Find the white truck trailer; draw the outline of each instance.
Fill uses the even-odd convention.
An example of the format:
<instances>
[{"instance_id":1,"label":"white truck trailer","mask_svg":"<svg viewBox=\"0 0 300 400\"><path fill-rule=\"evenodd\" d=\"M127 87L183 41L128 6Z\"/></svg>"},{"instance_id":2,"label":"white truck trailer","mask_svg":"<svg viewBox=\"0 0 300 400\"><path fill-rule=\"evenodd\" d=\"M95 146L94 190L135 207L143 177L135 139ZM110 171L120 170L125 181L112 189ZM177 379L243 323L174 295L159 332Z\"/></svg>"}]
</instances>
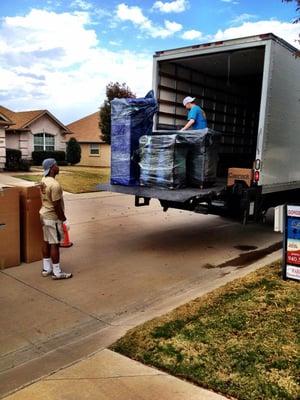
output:
<instances>
[{"instance_id":1,"label":"white truck trailer","mask_svg":"<svg viewBox=\"0 0 300 400\"><path fill-rule=\"evenodd\" d=\"M222 133L218 169L218 179L215 186L205 189L189 188L173 190L135 186L131 187L112 185L105 190L135 195L135 206L148 205L151 198L157 198L165 211L169 208L176 208L203 213L226 215L236 214L246 223L249 219L260 220L269 208L290 201L300 201L300 58L295 56L297 50L287 42L270 33L255 36L203 44L163 51L155 52L153 60L153 88L159 104L159 110L155 118L154 130L172 130L184 125L186 118L186 111L182 105L183 98L188 95L195 96L206 113L209 127ZM242 178L235 180L233 185L227 186L227 174L230 167L253 169L253 179L250 185L246 185Z\"/></svg>"}]
</instances>

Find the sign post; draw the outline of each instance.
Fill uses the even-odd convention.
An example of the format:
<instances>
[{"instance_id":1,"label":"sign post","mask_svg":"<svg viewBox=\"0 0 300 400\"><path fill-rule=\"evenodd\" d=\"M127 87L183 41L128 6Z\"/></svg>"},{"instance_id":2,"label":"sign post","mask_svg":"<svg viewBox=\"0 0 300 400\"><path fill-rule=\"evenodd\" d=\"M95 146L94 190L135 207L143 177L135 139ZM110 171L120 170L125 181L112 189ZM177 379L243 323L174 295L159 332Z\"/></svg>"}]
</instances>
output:
<instances>
[{"instance_id":1,"label":"sign post","mask_svg":"<svg viewBox=\"0 0 300 400\"><path fill-rule=\"evenodd\" d=\"M284 242L283 266L282 271L283 279L291 279L300 280L300 205L291 205L287 204L285 208L285 219Z\"/></svg>"}]
</instances>

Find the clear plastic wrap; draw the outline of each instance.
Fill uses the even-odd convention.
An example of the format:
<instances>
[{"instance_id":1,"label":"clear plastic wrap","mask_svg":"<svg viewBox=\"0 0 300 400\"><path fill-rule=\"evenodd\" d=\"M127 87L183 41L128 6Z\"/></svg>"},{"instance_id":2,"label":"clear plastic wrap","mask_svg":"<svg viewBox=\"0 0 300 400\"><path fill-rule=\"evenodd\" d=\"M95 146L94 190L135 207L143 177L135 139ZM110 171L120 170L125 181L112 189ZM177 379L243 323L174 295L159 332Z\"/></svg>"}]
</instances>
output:
<instances>
[{"instance_id":1,"label":"clear plastic wrap","mask_svg":"<svg viewBox=\"0 0 300 400\"><path fill-rule=\"evenodd\" d=\"M143 135L151 134L153 125L153 117L157 109L157 103L152 90L143 98L132 98L114 99L111 103L111 184L132 185L138 184L139 180L139 173L138 164L132 160L133 153L139 148L139 138Z\"/></svg>"},{"instance_id":2,"label":"clear plastic wrap","mask_svg":"<svg viewBox=\"0 0 300 400\"><path fill-rule=\"evenodd\" d=\"M184 139L189 143L189 151L187 157L187 182L189 186L202 187L212 186L216 182L217 174L217 169L219 158L218 154L219 150L220 137L221 137L220 133L211 129L208 129L207 133L198 134L197 131L191 132L183 133Z\"/></svg>"},{"instance_id":3,"label":"clear plastic wrap","mask_svg":"<svg viewBox=\"0 0 300 400\"><path fill-rule=\"evenodd\" d=\"M181 140L180 135L176 134L143 136L140 139L140 148L139 152L140 160L139 164L140 168L140 185L145 186L152 186L164 188L175 189L185 186L186 182L186 157L188 150L187 142Z\"/></svg>"},{"instance_id":4,"label":"clear plastic wrap","mask_svg":"<svg viewBox=\"0 0 300 400\"><path fill-rule=\"evenodd\" d=\"M143 136L140 140L140 184L144 186L155 186L173 189L186 186L205 187L213 185L216 181L220 135L217 131L209 129L206 131L174 131L168 130L158 131L154 131L152 136Z\"/></svg>"}]
</instances>

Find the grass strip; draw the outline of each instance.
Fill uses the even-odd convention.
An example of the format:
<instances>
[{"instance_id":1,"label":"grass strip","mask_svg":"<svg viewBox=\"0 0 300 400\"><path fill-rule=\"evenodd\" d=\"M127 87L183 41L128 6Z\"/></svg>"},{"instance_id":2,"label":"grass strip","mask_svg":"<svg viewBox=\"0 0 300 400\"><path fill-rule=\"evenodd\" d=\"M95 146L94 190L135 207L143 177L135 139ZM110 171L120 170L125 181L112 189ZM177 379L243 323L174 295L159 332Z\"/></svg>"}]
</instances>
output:
<instances>
[{"instance_id":1,"label":"grass strip","mask_svg":"<svg viewBox=\"0 0 300 400\"><path fill-rule=\"evenodd\" d=\"M62 173L58 175L56 179L60 182L64 190L68 192L75 193L83 193L97 191L96 187L98 184L107 182L109 179L110 170L105 168L82 168L76 167L72 169L72 167L59 167ZM17 175L14 177L34 182L40 182L42 175L33 175L26 174L22 175Z\"/></svg>"},{"instance_id":2,"label":"grass strip","mask_svg":"<svg viewBox=\"0 0 300 400\"><path fill-rule=\"evenodd\" d=\"M299 394L299 324L300 320L299 305L299 283L294 281L282 281L280 266L279 263L263 268L241 279L236 280L213 292L184 305L168 314L150 321L130 331L110 348L136 360L230 397L242 400L274 399L295 400Z\"/></svg>"}]
</instances>

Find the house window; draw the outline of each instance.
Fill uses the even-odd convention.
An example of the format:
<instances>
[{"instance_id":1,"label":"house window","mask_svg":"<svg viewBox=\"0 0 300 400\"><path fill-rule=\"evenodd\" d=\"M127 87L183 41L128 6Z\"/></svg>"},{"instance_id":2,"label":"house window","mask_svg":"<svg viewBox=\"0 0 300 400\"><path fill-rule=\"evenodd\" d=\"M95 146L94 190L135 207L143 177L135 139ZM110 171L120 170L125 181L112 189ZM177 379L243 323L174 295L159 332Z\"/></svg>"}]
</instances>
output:
<instances>
[{"instance_id":1,"label":"house window","mask_svg":"<svg viewBox=\"0 0 300 400\"><path fill-rule=\"evenodd\" d=\"M40 133L34 135L34 150L37 151L54 151L55 149L55 139L53 135L46 133Z\"/></svg>"},{"instance_id":2,"label":"house window","mask_svg":"<svg viewBox=\"0 0 300 400\"><path fill-rule=\"evenodd\" d=\"M90 155L99 155L100 153L100 145L95 143L91 143L93 144L90 144Z\"/></svg>"}]
</instances>

